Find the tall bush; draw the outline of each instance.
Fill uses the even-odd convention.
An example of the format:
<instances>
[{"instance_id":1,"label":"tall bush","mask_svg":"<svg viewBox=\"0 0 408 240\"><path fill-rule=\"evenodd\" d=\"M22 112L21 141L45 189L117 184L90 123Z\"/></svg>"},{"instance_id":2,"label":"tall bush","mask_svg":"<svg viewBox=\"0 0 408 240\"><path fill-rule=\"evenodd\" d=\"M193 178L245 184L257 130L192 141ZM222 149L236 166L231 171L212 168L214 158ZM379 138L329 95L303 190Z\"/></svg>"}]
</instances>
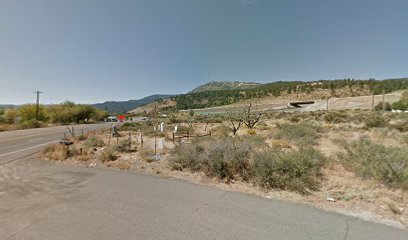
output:
<instances>
[{"instance_id":1,"label":"tall bush","mask_svg":"<svg viewBox=\"0 0 408 240\"><path fill-rule=\"evenodd\" d=\"M320 169L324 162L325 158L322 153L310 147L306 148L303 148L299 150L293 150L288 152L268 150L257 154L254 160L254 175L257 183L263 187L270 189L278 189L294 191L303 194L309 193L312 190L317 190L319 183Z\"/></svg>"}]
</instances>

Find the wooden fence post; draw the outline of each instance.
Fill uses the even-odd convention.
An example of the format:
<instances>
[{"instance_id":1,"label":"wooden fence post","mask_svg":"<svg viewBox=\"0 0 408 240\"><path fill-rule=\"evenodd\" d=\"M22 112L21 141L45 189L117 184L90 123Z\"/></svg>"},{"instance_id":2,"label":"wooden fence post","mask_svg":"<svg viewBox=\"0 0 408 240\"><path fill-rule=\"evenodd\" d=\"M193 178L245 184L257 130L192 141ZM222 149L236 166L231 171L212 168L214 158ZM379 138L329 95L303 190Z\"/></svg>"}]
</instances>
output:
<instances>
[{"instance_id":1,"label":"wooden fence post","mask_svg":"<svg viewBox=\"0 0 408 240\"><path fill-rule=\"evenodd\" d=\"M143 148L143 133L141 131L140 135L141 133L141 148Z\"/></svg>"},{"instance_id":2,"label":"wooden fence post","mask_svg":"<svg viewBox=\"0 0 408 240\"><path fill-rule=\"evenodd\" d=\"M112 126L110 129L108 141L108 147L110 145L112 134Z\"/></svg>"},{"instance_id":3,"label":"wooden fence post","mask_svg":"<svg viewBox=\"0 0 408 240\"><path fill-rule=\"evenodd\" d=\"M157 155L157 146L156 135L155 133L154 139L154 143L155 155Z\"/></svg>"}]
</instances>

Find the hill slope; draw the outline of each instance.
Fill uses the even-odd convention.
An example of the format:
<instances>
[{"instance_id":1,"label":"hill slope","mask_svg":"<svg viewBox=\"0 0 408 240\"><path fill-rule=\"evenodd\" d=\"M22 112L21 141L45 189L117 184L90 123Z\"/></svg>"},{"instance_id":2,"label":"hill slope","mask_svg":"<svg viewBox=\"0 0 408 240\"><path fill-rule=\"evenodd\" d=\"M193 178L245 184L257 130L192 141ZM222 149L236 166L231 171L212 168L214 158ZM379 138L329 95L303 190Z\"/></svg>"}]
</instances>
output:
<instances>
[{"instance_id":1,"label":"hill slope","mask_svg":"<svg viewBox=\"0 0 408 240\"><path fill-rule=\"evenodd\" d=\"M107 111L111 113L124 113L128 111L158 100L168 98L173 96L175 95L161 95L157 94L155 95L151 95L144 98L138 100L118 101L108 101L103 103L99 103L93 104L94 107Z\"/></svg>"},{"instance_id":2,"label":"hill slope","mask_svg":"<svg viewBox=\"0 0 408 240\"><path fill-rule=\"evenodd\" d=\"M267 101L296 100L311 100L333 98L351 97L383 94L381 92L390 93L399 90L408 89L408 78L401 78L397 79L373 80L375 79L364 80L346 79L324 80L305 82L300 81L292 82L275 82L264 84L258 84L254 87L243 89L221 90L198 92L192 92L172 97L169 105L164 104L160 104L159 109L166 111L209 108L237 103L251 99L270 99ZM135 109L136 113L139 110Z\"/></svg>"},{"instance_id":3,"label":"hill slope","mask_svg":"<svg viewBox=\"0 0 408 240\"><path fill-rule=\"evenodd\" d=\"M211 91L228 90L247 89L256 87L262 84L257 83L249 82L242 82L236 81L232 82L226 81L214 81L201 85L197 87L188 93L194 93Z\"/></svg>"}]
</instances>

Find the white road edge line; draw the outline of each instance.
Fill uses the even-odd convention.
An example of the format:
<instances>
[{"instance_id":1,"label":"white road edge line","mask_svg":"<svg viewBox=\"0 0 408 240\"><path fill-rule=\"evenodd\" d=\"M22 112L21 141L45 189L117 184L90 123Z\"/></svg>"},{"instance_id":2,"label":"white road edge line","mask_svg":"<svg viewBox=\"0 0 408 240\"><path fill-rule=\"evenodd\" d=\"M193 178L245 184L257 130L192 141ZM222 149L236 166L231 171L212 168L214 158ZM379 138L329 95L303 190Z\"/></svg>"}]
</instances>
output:
<instances>
[{"instance_id":1,"label":"white road edge line","mask_svg":"<svg viewBox=\"0 0 408 240\"><path fill-rule=\"evenodd\" d=\"M37 145L26 148L11 152L3 154L0 155L0 157L2 157L17 153L25 151L31 149L39 147L53 143L57 142L60 140L57 140L53 141Z\"/></svg>"}]
</instances>

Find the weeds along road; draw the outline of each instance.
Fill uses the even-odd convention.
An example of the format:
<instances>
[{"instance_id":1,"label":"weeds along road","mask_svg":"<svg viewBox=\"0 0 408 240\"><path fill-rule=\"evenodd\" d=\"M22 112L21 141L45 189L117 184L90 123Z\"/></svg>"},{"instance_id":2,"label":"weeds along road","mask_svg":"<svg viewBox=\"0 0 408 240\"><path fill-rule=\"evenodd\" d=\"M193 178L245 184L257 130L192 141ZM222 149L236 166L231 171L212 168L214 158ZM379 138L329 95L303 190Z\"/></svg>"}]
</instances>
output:
<instances>
[{"instance_id":1,"label":"weeds along road","mask_svg":"<svg viewBox=\"0 0 408 240\"><path fill-rule=\"evenodd\" d=\"M90 240L133 239L307 239L315 240L326 239L387 240L408 239L408 232L383 225L364 221L355 218L320 210L303 205L289 203L236 193L227 192L174 180L112 170L90 169L66 166L36 159L34 152L38 151L42 145L59 139L65 130L64 128L48 128L23 131L0 133L0 239L39 239L43 240L82 239ZM87 125L86 127L100 127L103 125Z\"/></svg>"},{"instance_id":2,"label":"weeds along road","mask_svg":"<svg viewBox=\"0 0 408 240\"><path fill-rule=\"evenodd\" d=\"M45 145L56 142L60 141L63 137L65 132L69 136L69 134L67 126L60 126L56 127L42 128L32 129L0 132L0 165L20 158L37 152L42 149ZM95 124L75 125L69 126L69 128L74 127L75 132L78 136L82 131L85 133L97 129L111 126L107 123L101 123L99 124Z\"/></svg>"}]
</instances>

